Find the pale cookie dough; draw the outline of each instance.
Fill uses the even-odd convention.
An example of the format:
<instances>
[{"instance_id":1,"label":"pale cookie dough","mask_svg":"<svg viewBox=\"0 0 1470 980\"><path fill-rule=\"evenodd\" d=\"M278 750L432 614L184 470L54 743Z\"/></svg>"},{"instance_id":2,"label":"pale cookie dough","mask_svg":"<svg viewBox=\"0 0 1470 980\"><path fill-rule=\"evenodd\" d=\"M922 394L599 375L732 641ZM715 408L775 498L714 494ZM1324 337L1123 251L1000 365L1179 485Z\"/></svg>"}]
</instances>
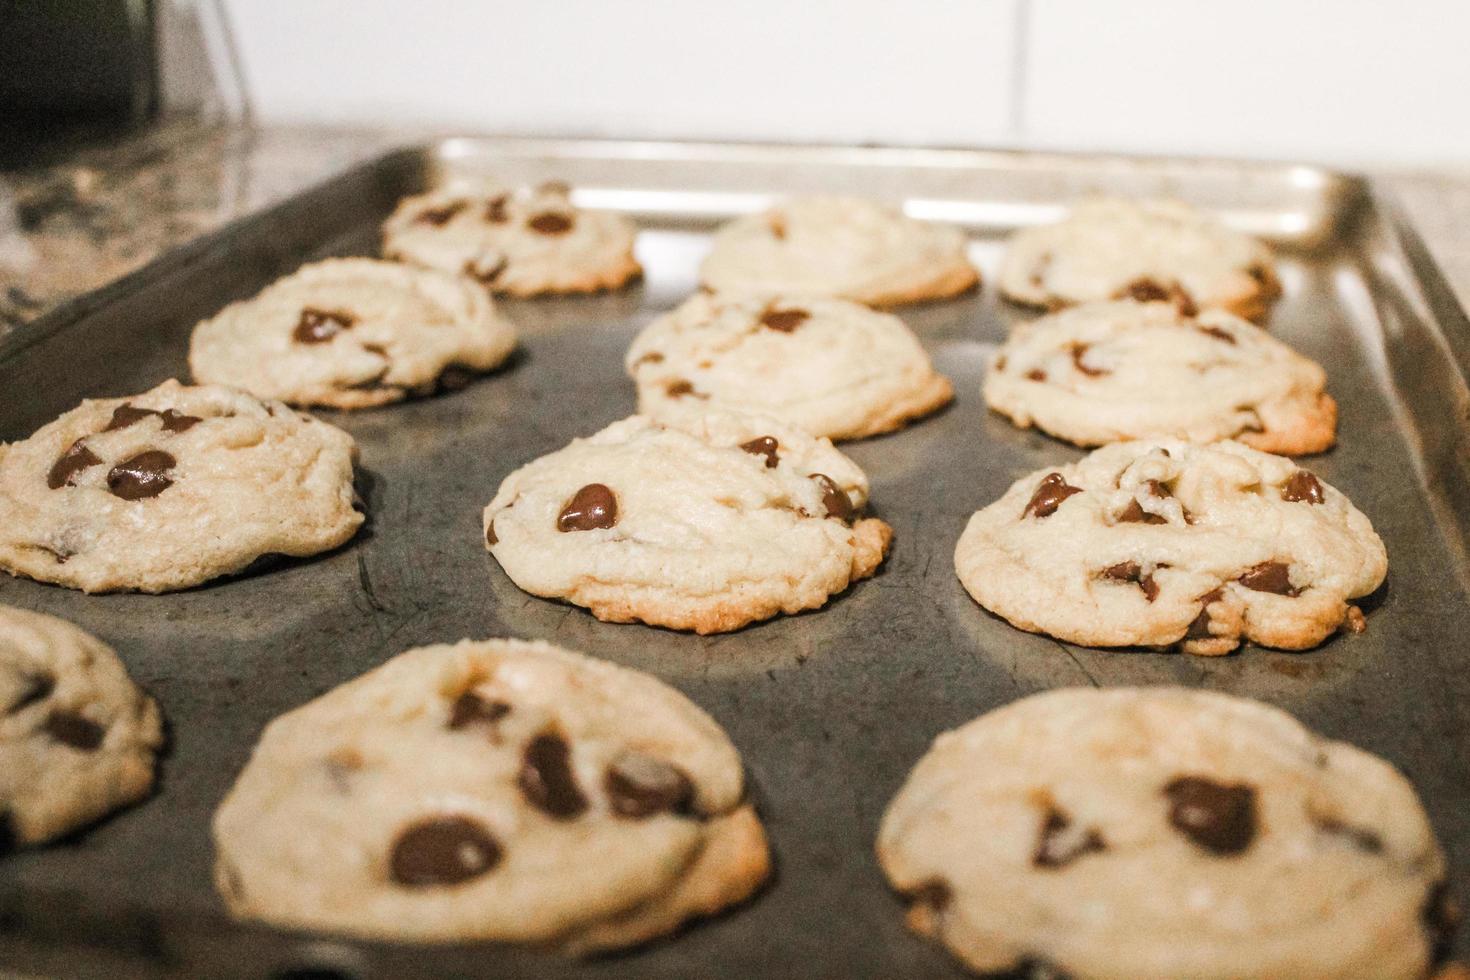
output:
<instances>
[{"instance_id":1,"label":"pale cookie dough","mask_svg":"<svg viewBox=\"0 0 1470 980\"><path fill-rule=\"evenodd\" d=\"M1204 214L1178 201L1134 201L1104 197L1078 203L1060 223L1024 229L1011 236L998 281L1005 296L1020 303L1053 309L1088 301L1130 297L1141 300L1171 299L1187 311L1199 308L1221 307L1247 319L1260 319L1281 291L1271 250L1257 239L1231 230Z\"/></svg>"},{"instance_id":2,"label":"pale cookie dough","mask_svg":"<svg viewBox=\"0 0 1470 980\"><path fill-rule=\"evenodd\" d=\"M726 632L775 615L815 608L878 568L891 541L891 529L881 520L860 517L869 490L865 475L830 443L773 419L712 410L656 421L640 415L628 418L510 473L483 514L487 545L508 576L524 591L585 606L600 620L638 622L701 633Z\"/></svg>"},{"instance_id":3,"label":"pale cookie dough","mask_svg":"<svg viewBox=\"0 0 1470 980\"><path fill-rule=\"evenodd\" d=\"M700 267L704 286L721 293L834 295L875 307L951 297L977 285L979 274L966 256L966 237L957 229L910 218L895 209L867 199L838 197L808 197L789 200L765 212L736 219L716 232L712 250Z\"/></svg>"},{"instance_id":4,"label":"pale cookie dough","mask_svg":"<svg viewBox=\"0 0 1470 980\"><path fill-rule=\"evenodd\" d=\"M461 276L369 258L331 259L305 266L248 300L236 303L195 327L190 346L190 367L196 382L234 386L262 398L278 399L297 405L322 405L346 409L373 407L466 384L471 376L498 367L516 346L516 330L498 314L487 291Z\"/></svg>"},{"instance_id":5,"label":"pale cookie dough","mask_svg":"<svg viewBox=\"0 0 1470 980\"><path fill-rule=\"evenodd\" d=\"M744 792L741 758L718 724L681 694L649 675L538 642L492 640L417 648L273 721L215 817L216 881L233 914L282 926L402 941L433 942L492 940L554 946L578 953L636 944L748 898L769 873L769 854L762 826Z\"/></svg>"},{"instance_id":6,"label":"pale cookie dough","mask_svg":"<svg viewBox=\"0 0 1470 980\"><path fill-rule=\"evenodd\" d=\"M900 319L849 301L819 297L737 298L699 294L643 329L626 355L626 367L638 385L640 413L660 418L672 407L712 406L776 417L817 435L837 439L853 439L893 430L948 403L954 395L950 382L936 372L918 339Z\"/></svg>"},{"instance_id":7,"label":"pale cookie dough","mask_svg":"<svg viewBox=\"0 0 1470 980\"><path fill-rule=\"evenodd\" d=\"M1276 707L1216 693L1159 687L1058 690L1026 698L939 736L893 800L881 824L876 850L892 886L912 900L909 923L986 976L1088 980L1423 980L1444 948L1444 858L1413 787L1390 764L1350 745L1320 738Z\"/></svg>"},{"instance_id":8,"label":"pale cookie dough","mask_svg":"<svg viewBox=\"0 0 1470 980\"><path fill-rule=\"evenodd\" d=\"M637 227L623 215L575 208L566 184L552 182L518 192L496 186L471 189L450 188L404 199L383 226L383 255L388 258L469 276L496 293L525 297L547 294L584 293L619 287L642 274L633 252Z\"/></svg>"},{"instance_id":9,"label":"pale cookie dough","mask_svg":"<svg viewBox=\"0 0 1470 980\"><path fill-rule=\"evenodd\" d=\"M187 387L171 380L150 391L128 398L88 400L19 443L0 444L0 570L89 592L132 590L157 593L191 587L222 575L242 572L259 558L305 556L333 549L351 538L365 518L354 508L353 467L357 448L348 433L279 404L220 386Z\"/></svg>"},{"instance_id":10,"label":"pale cookie dough","mask_svg":"<svg viewBox=\"0 0 1470 980\"><path fill-rule=\"evenodd\" d=\"M1295 455L1322 452L1334 444L1337 406L1324 391L1326 376L1322 368L1243 319L1218 309L1187 316L1170 303L1125 301L1086 304L1019 325L991 359L983 390L987 405L1022 427L1033 426L1084 447L1138 438L1173 437L1201 443L1233 438L1261 451Z\"/></svg>"},{"instance_id":11,"label":"pale cookie dough","mask_svg":"<svg viewBox=\"0 0 1470 980\"><path fill-rule=\"evenodd\" d=\"M113 650L70 623L44 615L0 605L0 854L13 845L39 844L65 834L144 798L153 786L155 759L163 740L158 706L135 686Z\"/></svg>"},{"instance_id":12,"label":"pale cookie dough","mask_svg":"<svg viewBox=\"0 0 1470 980\"><path fill-rule=\"evenodd\" d=\"M1374 592L1386 576L1385 547L1368 520L1344 495L1289 460L1227 441L1209 446L1162 440L1119 443L1095 451L1078 463L1040 470L1017 481L1002 498L972 516L955 549L955 566L961 582L978 603L1021 629L1092 647L1178 647L1191 654L1227 654L1244 640L1292 651L1316 646L1341 626L1361 629L1363 615L1347 601Z\"/></svg>"}]
</instances>

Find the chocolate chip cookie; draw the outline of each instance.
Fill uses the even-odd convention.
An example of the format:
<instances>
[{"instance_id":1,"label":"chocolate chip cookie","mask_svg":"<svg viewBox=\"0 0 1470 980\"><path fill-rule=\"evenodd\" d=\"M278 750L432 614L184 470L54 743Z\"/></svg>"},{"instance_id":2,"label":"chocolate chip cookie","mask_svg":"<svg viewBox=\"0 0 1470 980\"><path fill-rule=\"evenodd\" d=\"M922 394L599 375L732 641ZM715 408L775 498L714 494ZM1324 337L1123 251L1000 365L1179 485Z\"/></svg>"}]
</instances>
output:
<instances>
[{"instance_id":1,"label":"chocolate chip cookie","mask_svg":"<svg viewBox=\"0 0 1470 980\"><path fill-rule=\"evenodd\" d=\"M718 724L682 695L649 675L541 643L491 640L417 648L273 721L214 819L217 886L234 915L289 927L404 941L496 940L554 946L577 952L633 945L746 899L768 875L769 861L764 831L744 791L741 759Z\"/></svg>"},{"instance_id":2,"label":"chocolate chip cookie","mask_svg":"<svg viewBox=\"0 0 1470 980\"><path fill-rule=\"evenodd\" d=\"M1324 392L1326 378L1323 369L1245 320L1218 309L1188 315L1170 303L1127 300L1086 304L1019 325L992 358L984 388L985 403L1022 427L1033 426L1083 447L1148 437L1174 437L1202 443L1232 438L1259 450L1292 455L1325 451L1335 442L1336 402Z\"/></svg>"},{"instance_id":3,"label":"chocolate chip cookie","mask_svg":"<svg viewBox=\"0 0 1470 980\"><path fill-rule=\"evenodd\" d=\"M1445 944L1444 858L1412 786L1390 764L1352 746L1317 737L1284 712L1257 702L1210 692L1158 688L1065 689L1028 697L939 736L887 809L878 835L877 852L890 883L912 903L908 922L985 976L1082 980L1306 980L1424 980Z\"/></svg>"},{"instance_id":4,"label":"chocolate chip cookie","mask_svg":"<svg viewBox=\"0 0 1470 980\"><path fill-rule=\"evenodd\" d=\"M305 266L248 300L233 304L195 327L190 346L190 366L196 382L227 385L298 405L321 405L349 409L373 407L466 384L475 375L500 366L516 345L515 329L498 314L487 291L458 275L370 259L332 259Z\"/></svg>"},{"instance_id":5,"label":"chocolate chip cookie","mask_svg":"<svg viewBox=\"0 0 1470 980\"><path fill-rule=\"evenodd\" d=\"M1062 222L1020 230L1010 240L1000 273L1000 289L1010 299L1028 305L1054 309L1082 302L1122 298L1171 301L1186 312L1206 308L1222 308L1249 319L1261 319L1281 291L1271 250L1261 241L1227 228L1211 217L1175 200L1135 201L1102 197L1077 204Z\"/></svg>"},{"instance_id":6,"label":"chocolate chip cookie","mask_svg":"<svg viewBox=\"0 0 1470 980\"><path fill-rule=\"evenodd\" d=\"M820 295L844 298L875 307L945 298L975 287L980 276L966 256L966 238L958 229L909 218L896 209L867 199L840 197L806 197L789 200L765 212L738 218L716 232L712 250L701 266L701 280L708 289L724 293Z\"/></svg>"},{"instance_id":7,"label":"chocolate chip cookie","mask_svg":"<svg viewBox=\"0 0 1470 980\"><path fill-rule=\"evenodd\" d=\"M516 470L505 479L482 518L487 546L510 578L524 591L585 606L601 620L632 621L701 633L725 632L775 615L815 608L878 568L891 538L891 529L879 519L861 517L869 485L862 471L828 442L771 418L693 409L658 421L635 415Z\"/></svg>"},{"instance_id":8,"label":"chocolate chip cookie","mask_svg":"<svg viewBox=\"0 0 1470 980\"><path fill-rule=\"evenodd\" d=\"M40 843L61 836L145 797L153 785L155 757L162 743L161 719L156 703L135 686L113 650L72 624L44 615L0 605L0 854L12 846Z\"/></svg>"},{"instance_id":9,"label":"chocolate chip cookie","mask_svg":"<svg viewBox=\"0 0 1470 980\"><path fill-rule=\"evenodd\" d=\"M820 297L732 298L699 294L643 329L627 353L626 366L638 385L640 413L659 417L672 406L714 406L769 415L832 439L851 439L891 431L950 402L953 395L951 383L935 371L921 343L900 319L849 301Z\"/></svg>"},{"instance_id":10,"label":"chocolate chip cookie","mask_svg":"<svg viewBox=\"0 0 1470 980\"><path fill-rule=\"evenodd\" d=\"M1157 439L1116 444L1097 450L1076 464L1040 470L1018 480L1002 498L973 515L956 546L955 564L961 582L978 603L1018 627L1087 646L1178 648L1193 654L1225 654L1245 640L1286 650L1315 647L1339 627L1360 628L1365 620L1347 600L1368 595L1382 583L1388 565L1384 546L1369 521L1342 493L1290 460L1227 441L1207 446Z\"/></svg>"},{"instance_id":11,"label":"chocolate chip cookie","mask_svg":"<svg viewBox=\"0 0 1470 980\"><path fill-rule=\"evenodd\" d=\"M88 400L20 442L0 446L0 570L93 593L129 590L157 593L187 588L222 575L239 573L264 556L307 556L332 549L351 538L364 518L354 507L353 474L356 446L346 432L284 406L221 386L188 387L172 380L134 397Z\"/></svg>"},{"instance_id":12,"label":"chocolate chip cookie","mask_svg":"<svg viewBox=\"0 0 1470 980\"><path fill-rule=\"evenodd\" d=\"M642 274L634 252L636 226L623 215L574 207L567 184L550 181L537 187L514 191L505 187L451 188L404 199L383 226L383 255L387 258L465 275L496 293L520 297L589 292L620 287Z\"/></svg>"}]
</instances>

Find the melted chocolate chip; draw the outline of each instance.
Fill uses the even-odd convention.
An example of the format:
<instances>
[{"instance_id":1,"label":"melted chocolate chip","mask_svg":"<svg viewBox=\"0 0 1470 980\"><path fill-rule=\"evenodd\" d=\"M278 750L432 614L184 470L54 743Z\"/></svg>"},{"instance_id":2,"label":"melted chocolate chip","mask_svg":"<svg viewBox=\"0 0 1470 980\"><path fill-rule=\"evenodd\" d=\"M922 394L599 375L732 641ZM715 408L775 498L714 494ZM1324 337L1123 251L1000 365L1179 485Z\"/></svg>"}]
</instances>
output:
<instances>
[{"instance_id":1,"label":"melted chocolate chip","mask_svg":"<svg viewBox=\"0 0 1470 980\"><path fill-rule=\"evenodd\" d=\"M1083 359L1090 347L1088 344L1073 344L1070 349L1070 354L1074 365L1079 372L1090 377L1096 377L1110 374L1107 370L1095 368L1086 364Z\"/></svg>"},{"instance_id":2,"label":"melted chocolate chip","mask_svg":"<svg viewBox=\"0 0 1470 980\"><path fill-rule=\"evenodd\" d=\"M487 545L491 546L498 544L499 540L494 528L494 520L493 516L487 524L486 533L486 539Z\"/></svg>"},{"instance_id":3,"label":"melted chocolate chip","mask_svg":"<svg viewBox=\"0 0 1470 980\"><path fill-rule=\"evenodd\" d=\"M769 309L760 317L760 323L770 329L785 333L792 333L805 321L810 317L809 312L799 309Z\"/></svg>"},{"instance_id":4,"label":"melted chocolate chip","mask_svg":"<svg viewBox=\"0 0 1470 980\"><path fill-rule=\"evenodd\" d=\"M443 205L427 208L416 215L414 220L419 223L424 223L441 227L466 208L466 201L453 201Z\"/></svg>"},{"instance_id":5,"label":"melted chocolate chip","mask_svg":"<svg viewBox=\"0 0 1470 980\"><path fill-rule=\"evenodd\" d=\"M13 715L30 706L49 697L55 686L55 677L48 673L35 673L22 676L22 688L17 698L5 709L4 714Z\"/></svg>"},{"instance_id":6,"label":"melted chocolate chip","mask_svg":"<svg viewBox=\"0 0 1470 980\"><path fill-rule=\"evenodd\" d=\"M848 522L853 519L855 511L850 498L830 477L820 473L814 473L809 476L822 491L822 497L826 517Z\"/></svg>"},{"instance_id":7,"label":"melted chocolate chip","mask_svg":"<svg viewBox=\"0 0 1470 980\"><path fill-rule=\"evenodd\" d=\"M1384 848L1382 837L1374 831L1350 825L1334 817L1323 817L1316 821L1317 828L1324 833L1344 840L1360 851L1369 854L1380 854Z\"/></svg>"},{"instance_id":8,"label":"melted chocolate chip","mask_svg":"<svg viewBox=\"0 0 1470 980\"><path fill-rule=\"evenodd\" d=\"M471 691L465 691L452 704L448 726L451 730L457 730L473 724L492 725L511 712L511 705L499 700L487 701Z\"/></svg>"},{"instance_id":9,"label":"melted chocolate chip","mask_svg":"<svg viewBox=\"0 0 1470 980\"><path fill-rule=\"evenodd\" d=\"M709 397L695 390L691 382L680 379L667 384L665 390L668 397L679 398L690 396L702 399Z\"/></svg>"},{"instance_id":10,"label":"melted chocolate chip","mask_svg":"<svg viewBox=\"0 0 1470 980\"><path fill-rule=\"evenodd\" d=\"M638 752L625 752L607 768L603 784L615 815L639 820L663 812L687 815L691 812L694 795L694 784L682 770L660 759Z\"/></svg>"},{"instance_id":11,"label":"melted chocolate chip","mask_svg":"<svg viewBox=\"0 0 1470 980\"><path fill-rule=\"evenodd\" d=\"M1067 484L1063 476L1056 471L1045 476L1023 511L1022 519L1029 517L1044 518L1052 515L1067 498L1083 491Z\"/></svg>"},{"instance_id":12,"label":"melted chocolate chip","mask_svg":"<svg viewBox=\"0 0 1470 980\"><path fill-rule=\"evenodd\" d=\"M770 436L762 436L741 444L739 448L748 453L764 456L766 468L775 468L778 464L779 458L778 451L779 445L776 439Z\"/></svg>"},{"instance_id":13,"label":"melted chocolate chip","mask_svg":"<svg viewBox=\"0 0 1470 980\"><path fill-rule=\"evenodd\" d=\"M655 351L650 351L639 357L635 362L635 366L645 364L661 363L665 358L661 352Z\"/></svg>"},{"instance_id":14,"label":"melted chocolate chip","mask_svg":"<svg viewBox=\"0 0 1470 980\"><path fill-rule=\"evenodd\" d=\"M1232 345L1236 345L1237 341L1233 334L1217 326L1203 326L1198 328L1200 332L1207 335Z\"/></svg>"},{"instance_id":15,"label":"melted chocolate chip","mask_svg":"<svg viewBox=\"0 0 1470 980\"><path fill-rule=\"evenodd\" d=\"M1159 593L1159 588L1152 575L1142 575L1139 563L1132 561L1128 561L1110 566L1101 572L1104 577L1124 582L1129 582L1139 585L1149 603L1155 601Z\"/></svg>"},{"instance_id":16,"label":"melted chocolate chip","mask_svg":"<svg viewBox=\"0 0 1470 980\"><path fill-rule=\"evenodd\" d=\"M1282 486L1281 496L1283 500L1290 502L1304 502L1310 504L1324 504L1325 498L1323 487L1319 480L1309 471L1302 469L1294 472Z\"/></svg>"},{"instance_id":17,"label":"melted chocolate chip","mask_svg":"<svg viewBox=\"0 0 1470 980\"><path fill-rule=\"evenodd\" d=\"M1224 856L1239 854L1249 847L1256 834L1256 791L1252 786L1220 784L1204 777L1182 776L1173 780L1165 786L1163 791L1170 804L1169 823L1198 846L1214 854Z\"/></svg>"},{"instance_id":18,"label":"melted chocolate chip","mask_svg":"<svg viewBox=\"0 0 1470 980\"><path fill-rule=\"evenodd\" d=\"M314 344L327 342L339 333L352 327L356 320L354 316L345 312L325 310L309 307L303 309L292 336L295 341L306 344Z\"/></svg>"},{"instance_id":19,"label":"melted chocolate chip","mask_svg":"<svg viewBox=\"0 0 1470 980\"><path fill-rule=\"evenodd\" d=\"M503 194L489 200L486 204L483 214L484 220L490 223L504 223L510 219L507 210L509 196Z\"/></svg>"},{"instance_id":20,"label":"melted chocolate chip","mask_svg":"<svg viewBox=\"0 0 1470 980\"><path fill-rule=\"evenodd\" d=\"M1088 854L1106 850L1106 843L1096 830L1079 831L1072 828L1072 820L1064 813L1052 806L1044 817L1038 842L1032 857L1034 867L1049 869L1061 868Z\"/></svg>"},{"instance_id":21,"label":"melted chocolate chip","mask_svg":"<svg viewBox=\"0 0 1470 980\"><path fill-rule=\"evenodd\" d=\"M1039 382L1043 382L1047 380L1047 376L1046 372L1040 369L1030 369L1025 376L1028 380Z\"/></svg>"},{"instance_id":22,"label":"melted chocolate chip","mask_svg":"<svg viewBox=\"0 0 1470 980\"><path fill-rule=\"evenodd\" d=\"M121 499L133 501L157 496L173 485L173 480L167 475L177 463L174 457L168 453L157 450L150 450L139 454L113 467L108 474L107 481L110 492Z\"/></svg>"},{"instance_id":23,"label":"melted chocolate chip","mask_svg":"<svg viewBox=\"0 0 1470 980\"><path fill-rule=\"evenodd\" d=\"M1209 628L1211 623L1208 608L1211 604L1220 600L1223 596L1223 590L1218 588L1200 597L1201 609L1198 615L1191 623L1186 633L1186 639L1208 639L1214 637Z\"/></svg>"},{"instance_id":24,"label":"melted chocolate chip","mask_svg":"<svg viewBox=\"0 0 1470 980\"><path fill-rule=\"evenodd\" d=\"M138 408L127 403L115 409L108 426L102 431L112 431L128 427L150 416L160 417L163 430L173 433L182 433L201 421L199 417L180 413L173 409L167 409L160 413L151 409Z\"/></svg>"},{"instance_id":25,"label":"melted chocolate chip","mask_svg":"<svg viewBox=\"0 0 1470 980\"><path fill-rule=\"evenodd\" d=\"M1432 965L1439 966L1446 962L1452 953L1453 940L1461 920L1460 909L1450 892L1447 881L1440 881L1431 886L1421 910L1421 920L1429 937Z\"/></svg>"},{"instance_id":26,"label":"melted chocolate chip","mask_svg":"<svg viewBox=\"0 0 1470 980\"><path fill-rule=\"evenodd\" d=\"M44 726L46 733L53 740L81 751L92 752L101 746L106 730L100 725L76 713L67 711L53 711L49 716Z\"/></svg>"},{"instance_id":27,"label":"melted chocolate chip","mask_svg":"<svg viewBox=\"0 0 1470 980\"><path fill-rule=\"evenodd\" d=\"M1249 589L1292 597L1299 595L1301 591L1292 587L1289 576L1289 566L1279 561L1267 561L1254 566L1239 577L1238 581Z\"/></svg>"},{"instance_id":28,"label":"melted chocolate chip","mask_svg":"<svg viewBox=\"0 0 1470 980\"><path fill-rule=\"evenodd\" d=\"M496 253L494 262L488 265L483 264L483 257L479 260L472 259L466 262L463 268L463 274L485 285L490 285L497 281L508 266L508 260L504 255Z\"/></svg>"},{"instance_id":29,"label":"melted chocolate chip","mask_svg":"<svg viewBox=\"0 0 1470 980\"><path fill-rule=\"evenodd\" d=\"M1152 279L1145 277L1133 281L1113 295L1115 299L1127 298L1142 302L1172 301L1183 316L1192 317L1198 313L1198 309L1192 298L1179 284L1175 283L1167 288Z\"/></svg>"},{"instance_id":30,"label":"melted chocolate chip","mask_svg":"<svg viewBox=\"0 0 1470 980\"><path fill-rule=\"evenodd\" d=\"M526 748L517 784L528 802L554 819L563 820L574 819L588 809L588 801L577 785L570 763L570 748L565 740L555 734L541 734L532 739Z\"/></svg>"},{"instance_id":31,"label":"melted chocolate chip","mask_svg":"<svg viewBox=\"0 0 1470 980\"><path fill-rule=\"evenodd\" d=\"M501 860L502 850L495 838L477 821L464 817L431 817L412 825L401 832L393 846L390 863L390 874L395 883L409 887L450 886L469 881L493 869Z\"/></svg>"},{"instance_id":32,"label":"melted chocolate chip","mask_svg":"<svg viewBox=\"0 0 1470 980\"><path fill-rule=\"evenodd\" d=\"M617 523L618 515L617 499L612 490L603 484L589 484L578 490L563 508L558 517L557 530L564 532L611 528Z\"/></svg>"},{"instance_id":33,"label":"melted chocolate chip","mask_svg":"<svg viewBox=\"0 0 1470 980\"><path fill-rule=\"evenodd\" d=\"M47 484L50 489L56 489L73 484L74 477L80 472L92 466L99 464L103 461L86 447L82 439L74 442L59 458L48 473Z\"/></svg>"},{"instance_id":34,"label":"melted chocolate chip","mask_svg":"<svg viewBox=\"0 0 1470 980\"><path fill-rule=\"evenodd\" d=\"M1168 524L1167 518L1144 510L1138 500L1134 498L1117 517L1117 522L1132 523L1142 523L1154 525Z\"/></svg>"},{"instance_id":35,"label":"melted chocolate chip","mask_svg":"<svg viewBox=\"0 0 1470 980\"><path fill-rule=\"evenodd\" d=\"M545 212L531 217L527 224L532 230L545 235L558 235L568 233L573 228L573 221L571 217L557 212Z\"/></svg>"}]
</instances>

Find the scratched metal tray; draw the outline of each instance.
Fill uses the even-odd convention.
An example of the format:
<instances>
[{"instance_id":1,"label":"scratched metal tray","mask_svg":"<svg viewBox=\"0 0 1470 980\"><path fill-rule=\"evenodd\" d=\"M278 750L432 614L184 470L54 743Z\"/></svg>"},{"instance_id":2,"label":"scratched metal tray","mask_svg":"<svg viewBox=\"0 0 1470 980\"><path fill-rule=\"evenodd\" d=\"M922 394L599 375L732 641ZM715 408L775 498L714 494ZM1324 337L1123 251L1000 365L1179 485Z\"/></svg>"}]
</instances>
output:
<instances>
[{"instance_id":1,"label":"scratched metal tray","mask_svg":"<svg viewBox=\"0 0 1470 980\"><path fill-rule=\"evenodd\" d=\"M83 397L126 395L186 373L185 348L192 324L314 257L372 252L377 225L400 197L458 177L572 181L580 203L630 212L645 228L637 246L648 273L639 287L595 297L504 304L523 330L523 349L510 368L454 394L378 411L325 415L360 441L371 527L345 548L324 557L178 594L94 596L0 576L0 601L70 618L109 641L165 709L172 737L156 796L61 845L0 858L0 965L64 977L377 978L404 976L666 978L695 976L960 977L945 953L909 934L871 853L881 810L935 734L1030 692L1063 685L1186 684L1261 698L1392 760L1411 775L1449 852L1453 888L1470 896L1470 577L1464 545L1470 514L1466 365L1470 363L1470 326L1440 274L1392 205L1362 180L1309 167L956 151L458 139L392 153L184 248L0 341L0 439L18 440ZM621 354L641 325L689 294L712 227L779 194L818 190L874 195L971 230L974 257L992 278L1006 232L1052 218L1083 193L1172 194L1209 208L1280 247L1286 295L1269 322L1274 333L1325 365L1342 412L1339 448L1309 463L1371 516L1392 555L1388 584L1370 603L1369 632L1296 655L1248 647L1227 658L1087 651L1016 631L974 605L954 578L951 550L967 516L1027 471L1079 458L1078 451L987 414L978 392L985 355L1019 316L988 286L974 296L901 310L959 391L953 407L911 429L848 447L872 479L874 508L898 533L883 573L817 611L710 638L596 621L584 611L521 594L482 548L478 513L508 471L634 410ZM775 880L750 905L635 952L581 965L536 952L475 946L424 948L345 942L231 924L211 889L209 819L267 720L417 644L506 634L547 639L654 673L682 690L724 724L741 750L778 859Z\"/></svg>"}]
</instances>

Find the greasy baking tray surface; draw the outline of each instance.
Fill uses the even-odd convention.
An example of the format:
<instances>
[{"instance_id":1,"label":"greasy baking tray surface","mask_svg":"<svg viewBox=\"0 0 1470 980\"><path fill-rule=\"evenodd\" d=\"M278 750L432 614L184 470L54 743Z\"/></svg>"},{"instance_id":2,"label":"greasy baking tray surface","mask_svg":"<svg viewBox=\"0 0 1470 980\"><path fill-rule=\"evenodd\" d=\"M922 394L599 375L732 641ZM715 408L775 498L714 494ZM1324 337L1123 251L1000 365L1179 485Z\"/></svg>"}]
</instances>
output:
<instances>
[{"instance_id":1,"label":"greasy baking tray surface","mask_svg":"<svg viewBox=\"0 0 1470 980\"><path fill-rule=\"evenodd\" d=\"M72 619L116 646L135 677L162 702L173 739L157 796L66 843L0 860L0 963L71 976L291 977L318 976L877 977L962 975L941 950L907 933L871 852L880 812L935 734L1021 696L1058 685L1185 684L1264 699L1399 764L1414 780L1449 851L1455 891L1470 896L1470 652L1464 535L1470 510L1464 366L1470 329L1437 271L1388 203L1361 181L1311 168L948 151L459 140L396 152L198 242L0 341L0 440L18 440L85 397L128 395L187 372L184 352L192 324L313 258L373 251L377 226L399 197L459 176L571 180L583 204L627 210L641 222L646 281L624 293L503 305L523 330L523 347L509 367L453 395L360 414L321 413L359 439L371 525L343 550L266 573L167 596L93 596L0 576L0 601ZM1050 218L1079 193L1176 194L1278 244L1287 294L1269 322L1273 333L1325 365L1342 411L1339 448L1308 463L1369 515L1390 549L1389 583L1369 603L1369 631L1299 655L1248 647L1227 658L1091 651L1016 631L974 605L954 577L951 551L966 518L1028 470L1078 459L1081 452L987 414L979 395L984 356L1018 316L988 286L976 296L901 310L958 389L954 406L906 431L847 446L872 479L874 509L898 534L886 568L822 610L711 638L598 622L583 610L521 594L482 546L478 514L510 470L634 410L621 355L638 328L689 293L712 227L781 193L818 189L904 200L912 214L963 223L975 234L974 255L992 279L1005 232ZM742 752L778 858L775 881L748 906L633 953L581 965L533 952L472 946L428 949L324 940L229 923L212 889L209 820L266 721L416 644L496 635L539 637L651 672L678 687L722 722Z\"/></svg>"}]
</instances>

